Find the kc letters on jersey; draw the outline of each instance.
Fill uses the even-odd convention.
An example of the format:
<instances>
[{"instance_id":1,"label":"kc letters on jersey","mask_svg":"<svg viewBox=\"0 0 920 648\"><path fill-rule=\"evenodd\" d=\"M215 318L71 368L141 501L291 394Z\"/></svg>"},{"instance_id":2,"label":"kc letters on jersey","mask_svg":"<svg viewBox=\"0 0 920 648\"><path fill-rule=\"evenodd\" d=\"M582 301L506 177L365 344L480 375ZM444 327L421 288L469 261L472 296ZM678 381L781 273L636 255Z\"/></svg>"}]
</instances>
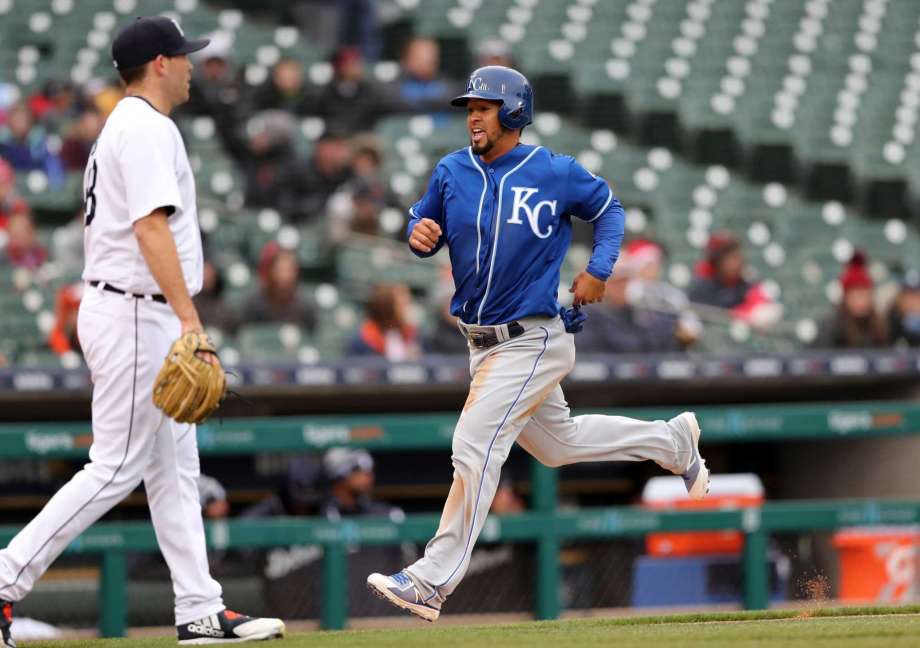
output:
<instances>
[{"instance_id":1,"label":"kc letters on jersey","mask_svg":"<svg viewBox=\"0 0 920 648\"><path fill-rule=\"evenodd\" d=\"M525 215L532 231L538 238L545 239L552 234L553 228L551 224L546 227L545 231L541 231L539 222L541 211L548 208L550 216L556 216L557 200L537 200L533 205L529 204L530 199L540 191L536 187L512 186L511 190L514 197L511 216L506 223L513 224L523 224L521 213Z\"/></svg>"}]
</instances>

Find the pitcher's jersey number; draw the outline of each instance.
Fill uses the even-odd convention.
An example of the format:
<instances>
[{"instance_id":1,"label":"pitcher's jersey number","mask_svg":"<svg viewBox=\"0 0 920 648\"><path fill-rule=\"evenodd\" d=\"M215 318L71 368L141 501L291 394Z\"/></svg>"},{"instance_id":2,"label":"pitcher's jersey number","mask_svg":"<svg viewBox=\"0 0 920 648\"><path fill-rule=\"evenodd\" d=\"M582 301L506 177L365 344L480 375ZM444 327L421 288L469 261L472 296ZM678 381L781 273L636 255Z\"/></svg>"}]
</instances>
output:
<instances>
[{"instance_id":1,"label":"pitcher's jersey number","mask_svg":"<svg viewBox=\"0 0 920 648\"><path fill-rule=\"evenodd\" d=\"M85 226L89 226L94 218L97 205L97 198L95 193L98 171L97 163L93 155L95 151L95 143L91 151L92 161L91 165L87 170L87 175L85 185L84 210L85 220Z\"/></svg>"}]
</instances>

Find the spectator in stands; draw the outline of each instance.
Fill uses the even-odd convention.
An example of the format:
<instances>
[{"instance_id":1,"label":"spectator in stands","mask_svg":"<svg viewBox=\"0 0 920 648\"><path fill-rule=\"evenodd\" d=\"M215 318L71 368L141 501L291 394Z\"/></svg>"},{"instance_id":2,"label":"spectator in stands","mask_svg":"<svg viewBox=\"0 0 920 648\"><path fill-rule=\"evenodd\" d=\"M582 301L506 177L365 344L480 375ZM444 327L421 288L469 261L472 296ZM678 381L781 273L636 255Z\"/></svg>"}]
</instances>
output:
<instances>
[{"instance_id":1,"label":"spectator in stands","mask_svg":"<svg viewBox=\"0 0 920 648\"><path fill-rule=\"evenodd\" d=\"M866 257L862 251L856 251L849 262L844 268L839 280L843 295L838 307L821 328L816 346L820 348L860 348L869 347L878 348L888 346L890 339L886 324L882 316L877 312L874 302L874 286L866 267Z\"/></svg>"},{"instance_id":2,"label":"spectator in stands","mask_svg":"<svg viewBox=\"0 0 920 648\"><path fill-rule=\"evenodd\" d=\"M646 305L647 291L657 287L660 277L663 252L660 246L650 241L641 240L625 245L612 276L607 282L603 302L585 307L584 311L588 319L577 340L579 350L591 353L640 353L681 351L696 339L695 331L669 307L663 308L656 302Z\"/></svg>"},{"instance_id":3,"label":"spectator in stands","mask_svg":"<svg viewBox=\"0 0 920 648\"><path fill-rule=\"evenodd\" d=\"M366 450L341 447L329 449L323 457L323 469L328 485L320 509L322 515L331 520L338 520L344 517L359 516L386 516L402 518L402 511L384 503L374 500L372 495L375 479L373 458Z\"/></svg>"},{"instance_id":4,"label":"spectator in stands","mask_svg":"<svg viewBox=\"0 0 920 648\"><path fill-rule=\"evenodd\" d=\"M236 312L224 298L224 279L218 267L209 259L205 259L203 267L203 278L202 289L194 298L194 302L202 322L206 327L215 327L226 333L234 334L239 324L239 318Z\"/></svg>"},{"instance_id":5,"label":"spectator in stands","mask_svg":"<svg viewBox=\"0 0 920 648\"><path fill-rule=\"evenodd\" d=\"M81 205L70 222L54 229L51 239L51 259L57 266L61 275L65 277L78 277L82 273L84 265L84 211Z\"/></svg>"},{"instance_id":6,"label":"spectator in stands","mask_svg":"<svg viewBox=\"0 0 920 648\"><path fill-rule=\"evenodd\" d=\"M217 133L231 157L242 160L246 158L245 141L238 133L243 85L239 74L232 62L232 40L214 34L210 45L201 51L194 69L190 91L190 100L180 110L195 115L207 115L213 117Z\"/></svg>"},{"instance_id":7,"label":"spectator in stands","mask_svg":"<svg viewBox=\"0 0 920 648\"><path fill-rule=\"evenodd\" d=\"M77 117L80 112L81 101L77 89L72 83L50 80L45 83L41 91L31 96L28 101L28 105L34 118L51 132L61 132L65 125Z\"/></svg>"},{"instance_id":8,"label":"spectator in stands","mask_svg":"<svg viewBox=\"0 0 920 648\"><path fill-rule=\"evenodd\" d=\"M354 136L351 141L352 154L351 161L351 173L355 182L362 182L372 187L374 192L378 195L382 195L385 203L390 206L401 208L402 206L398 198L390 188L383 171L383 156L381 144L377 136L367 133Z\"/></svg>"},{"instance_id":9,"label":"spectator in stands","mask_svg":"<svg viewBox=\"0 0 920 648\"><path fill-rule=\"evenodd\" d=\"M902 280L901 287L889 311L889 324L893 343L898 346L920 347L920 271L913 269L906 272Z\"/></svg>"},{"instance_id":10,"label":"spectator in stands","mask_svg":"<svg viewBox=\"0 0 920 648\"><path fill-rule=\"evenodd\" d=\"M8 220L13 213L27 210L28 206L24 200L18 196L15 187L15 172L12 166L0 156L0 230L5 230L7 227Z\"/></svg>"},{"instance_id":11,"label":"spectator in stands","mask_svg":"<svg viewBox=\"0 0 920 648\"><path fill-rule=\"evenodd\" d=\"M246 302L243 313L247 322L274 322L295 324L306 330L314 330L316 322L316 316L313 307L302 296L298 290L299 282L299 265L295 252L282 248L277 242L271 241L263 248L258 266L260 284L259 288Z\"/></svg>"},{"instance_id":12,"label":"spectator in stands","mask_svg":"<svg viewBox=\"0 0 920 648\"><path fill-rule=\"evenodd\" d=\"M183 109L192 114L217 116L225 111L235 112L240 99L241 87L238 76L231 63L232 45L227 39L212 37L211 43L197 56L191 84L189 100Z\"/></svg>"},{"instance_id":13,"label":"spectator in stands","mask_svg":"<svg viewBox=\"0 0 920 648\"><path fill-rule=\"evenodd\" d=\"M740 242L729 232L723 231L712 234L706 246L706 256L696 267L697 278L689 289L689 299L698 304L714 307L728 311L731 317L745 321L759 328L768 328L781 318L782 310L765 292L761 284L748 282L744 277L745 261Z\"/></svg>"},{"instance_id":14,"label":"spectator in stands","mask_svg":"<svg viewBox=\"0 0 920 648\"><path fill-rule=\"evenodd\" d=\"M83 110L71 125L68 133L62 144L60 155L63 165L67 171L82 173L85 169L90 151L102 129L104 120L99 112L94 109Z\"/></svg>"},{"instance_id":15,"label":"spectator in stands","mask_svg":"<svg viewBox=\"0 0 920 648\"><path fill-rule=\"evenodd\" d=\"M402 284L378 284L372 288L366 307L367 317L361 326L357 335L349 344L349 354L354 356L369 355L381 356L392 362L412 361L421 358L421 348L418 341L416 328L409 322L409 312L411 305L411 295L408 288Z\"/></svg>"},{"instance_id":16,"label":"spectator in stands","mask_svg":"<svg viewBox=\"0 0 920 648\"><path fill-rule=\"evenodd\" d=\"M305 102L306 96L302 66L300 62L291 58L283 58L275 64L272 71L271 78L255 90L250 101L251 111L257 111L273 109L286 110L295 113L303 113L307 107Z\"/></svg>"},{"instance_id":17,"label":"spectator in stands","mask_svg":"<svg viewBox=\"0 0 920 648\"><path fill-rule=\"evenodd\" d=\"M329 241L335 244L344 242L354 234L366 236L381 236L385 233L381 230L380 213L385 206L386 190L379 185L370 183L363 180L357 180L350 183L346 192L347 200L343 209L333 209L330 202L328 225L327 229Z\"/></svg>"},{"instance_id":18,"label":"spectator in stands","mask_svg":"<svg viewBox=\"0 0 920 648\"><path fill-rule=\"evenodd\" d=\"M297 159L291 141L294 135L295 123L290 113L280 110L267 110L253 117L248 123L248 152L240 161L246 181L246 203L250 206L274 207L286 215L298 209L299 198L302 191L302 165Z\"/></svg>"},{"instance_id":19,"label":"spectator in stands","mask_svg":"<svg viewBox=\"0 0 920 648\"><path fill-rule=\"evenodd\" d=\"M389 113L406 109L399 97L390 87L378 83L366 77L364 60L359 49L355 47L346 47L338 50L332 59L334 74L332 81L321 91L316 100L315 111L324 118L327 128L334 131L352 133L372 130L379 119Z\"/></svg>"},{"instance_id":20,"label":"spectator in stands","mask_svg":"<svg viewBox=\"0 0 920 648\"><path fill-rule=\"evenodd\" d=\"M13 267L25 268L31 270L36 270L47 260L47 253L44 247L38 242L34 225L31 214L27 207L13 213L9 218L7 224L7 232L8 238L6 248L3 252L2 262Z\"/></svg>"},{"instance_id":21,"label":"spectator in stands","mask_svg":"<svg viewBox=\"0 0 920 648\"><path fill-rule=\"evenodd\" d=\"M61 287L58 291L56 299L55 320L53 327L49 335L48 342L49 347L59 356L72 352L80 352L80 345L77 330L77 318L80 304L82 297L84 285L81 281Z\"/></svg>"},{"instance_id":22,"label":"spectator in stands","mask_svg":"<svg viewBox=\"0 0 920 648\"><path fill-rule=\"evenodd\" d=\"M351 142L353 154L351 160L352 173L355 178L370 180L386 185L382 173L383 154L381 148L381 144L377 136L367 133L353 137Z\"/></svg>"},{"instance_id":23,"label":"spectator in stands","mask_svg":"<svg viewBox=\"0 0 920 648\"><path fill-rule=\"evenodd\" d=\"M403 101L416 111L443 112L457 89L440 74L440 48L435 40L425 37L413 37L405 46L401 60L401 74L398 80L399 91Z\"/></svg>"},{"instance_id":24,"label":"spectator in stands","mask_svg":"<svg viewBox=\"0 0 920 648\"><path fill-rule=\"evenodd\" d=\"M466 356L469 352L469 347L466 339L460 332L458 325L458 318L450 313L451 300L454 293L453 278L448 268L441 270L439 281L431 293L431 301L435 314L434 322L432 327L425 336L423 344L426 351L431 354L452 355L459 355Z\"/></svg>"},{"instance_id":25,"label":"spectator in stands","mask_svg":"<svg viewBox=\"0 0 920 648\"><path fill-rule=\"evenodd\" d=\"M52 186L60 186L64 179L64 170L59 157L51 151L45 129L36 124L27 106L23 104L16 104L8 112L6 125L0 128L0 157L4 158L18 171L43 171Z\"/></svg>"},{"instance_id":26,"label":"spectator in stands","mask_svg":"<svg viewBox=\"0 0 920 648\"><path fill-rule=\"evenodd\" d=\"M351 178L351 150L350 143L343 134L328 130L315 144L312 158L307 168L299 179L298 186L301 192L295 208L290 215L295 221L304 222L322 216L329 198Z\"/></svg>"}]
</instances>

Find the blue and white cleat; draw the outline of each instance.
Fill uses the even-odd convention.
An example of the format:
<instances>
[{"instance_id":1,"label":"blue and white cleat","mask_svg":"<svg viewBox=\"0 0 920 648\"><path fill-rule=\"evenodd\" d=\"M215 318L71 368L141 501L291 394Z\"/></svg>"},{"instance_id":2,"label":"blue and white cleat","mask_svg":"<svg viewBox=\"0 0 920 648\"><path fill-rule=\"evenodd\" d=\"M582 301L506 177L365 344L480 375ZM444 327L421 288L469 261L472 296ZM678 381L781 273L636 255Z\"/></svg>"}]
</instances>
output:
<instances>
[{"instance_id":1,"label":"blue and white cleat","mask_svg":"<svg viewBox=\"0 0 920 648\"><path fill-rule=\"evenodd\" d=\"M684 412L675 418L690 432L692 457L688 468L681 475L691 499L700 500L706 497L710 488L710 473L699 451L699 440L702 432L694 412Z\"/></svg>"},{"instance_id":2,"label":"blue and white cleat","mask_svg":"<svg viewBox=\"0 0 920 648\"><path fill-rule=\"evenodd\" d=\"M367 580L368 589L378 597L426 621L433 622L439 617L440 610L430 605L426 604L412 581L403 570L390 576L376 573L370 575Z\"/></svg>"}]
</instances>

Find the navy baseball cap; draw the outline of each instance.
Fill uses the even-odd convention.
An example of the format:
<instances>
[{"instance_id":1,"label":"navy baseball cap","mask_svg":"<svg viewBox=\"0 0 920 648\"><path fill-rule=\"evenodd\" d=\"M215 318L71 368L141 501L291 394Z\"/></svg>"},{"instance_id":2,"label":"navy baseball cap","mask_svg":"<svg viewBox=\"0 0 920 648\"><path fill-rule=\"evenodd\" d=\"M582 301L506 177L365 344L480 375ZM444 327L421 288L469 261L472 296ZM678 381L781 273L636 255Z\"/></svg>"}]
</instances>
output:
<instances>
[{"instance_id":1,"label":"navy baseball cap","mask_svg":"<svg viewBox=\"0 0 920 648\"><path fill-rule=\"evenodd\" d=\"M187 40L178 24L170 18L161 16L139 17L122 28L115 37L111 50L114 66L120 70L138 66L155 59L158 55L173 56L190 53L201 50L210 43L209 39Z\"/></svg>"}]
</instances>

